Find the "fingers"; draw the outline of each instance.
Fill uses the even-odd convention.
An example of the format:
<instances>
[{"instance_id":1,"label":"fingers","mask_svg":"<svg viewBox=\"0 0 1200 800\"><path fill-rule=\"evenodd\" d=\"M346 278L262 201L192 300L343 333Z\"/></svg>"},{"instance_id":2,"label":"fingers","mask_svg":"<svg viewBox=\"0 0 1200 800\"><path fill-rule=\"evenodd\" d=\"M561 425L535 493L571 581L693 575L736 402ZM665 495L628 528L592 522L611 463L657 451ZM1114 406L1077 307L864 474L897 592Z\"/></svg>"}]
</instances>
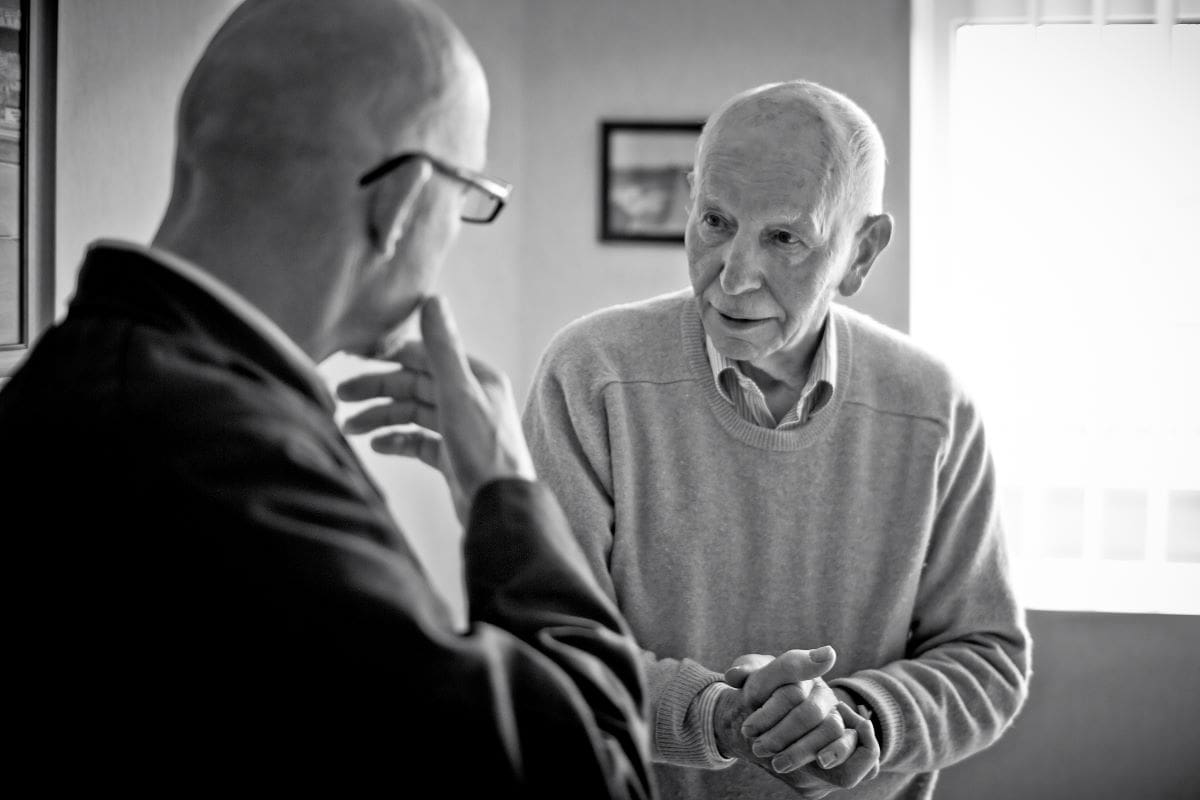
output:
<instances>
[{"instance_id":1,"label":"fingers","mask_svg":"<svg viewBox=\"0 0 1200 800\"><path fill-rule=\"evenodd\" d=\"M431 430L438 430L435 394L432 379L428 373L410 367L389 372L371 373L349 379L338 386L337 392L340 399L351 402L375 399L385 397L392 401L374 405L346 419L342 426L348 434L359 434L389 426L414 423Z\"/></svg>"},{"instance_id":2,"label":"fingers","mask_svg":"<svg viewBox=\"0 0 1200 800\"><path fill-rule=\"evenodd\" d=\"M837 710L838 700L830 688L822 681L814 681L811 694L799 704L795 703L775 724L765 727L773 718L766 715L771 704L766 704L745 720L742 728L744 735L753 740L752 751L760 757L785 756L782 761L794 769L815 759L817 752L838 739L846 728ZM798 697L799 693L794 687L782 688L778 696Z\"/></svg>"},{"instance_id":3,"label":"fingers","mask_svg":"<svg viewBox=\"0 0 1200 800\"><path fill-rule=\"evenodd\" d=\"M431 358L426 343L420 340L408 340L398 349L379 359L397 363L410 370L422 372L432 376ZM507 377L485 362L467 354L465 360L471 371L480 382L503 382ZM446 302L441 300L443 309L447 308ZM339 385L339 398L342 389Z\"/></svg>"},{"instance_id":4,"label":"fingers","mask_svg":"<svg viewBox=\"0 0 1200 800\"><path fill-rule=\"evenodd\" d=\"M807 700L812 689L812 680L780 686L761 706L753 711L745 720L741 729L742 734L748 738L754 738L778 725L794 709L800 706ZM810 728L820 721L821 715L817 714L814 707Z\"/></svg>"},{"instance_id":5,"label":"fingers","mask_svg":"<svg viewBox=\"0 0 1200 800\"><path fill-rule=\"evenodd\" d=\"M831 750L837 756L844 752L849 753L841 763L832 760L826 761L830 765L818 773L825 781L839 788L851 788L875 777L879 773L880 748L873 726L869 719L856 713L846 703L838 703L837 714L842 718L846 728L845 733L835 742L820 751L822 755ZM820 754L816 763L821 764ZM853 747L849 749L852 741Z\"/></svg>"},{"instance_id":6,"label":"fingers","mask_svg":"<svg viewBox=\"0 0 1200 800\"><path fill-rule=\"evenodd\" d=\"M844 763L853 753L857 746L858 738L857 730L853 728L846 729L838 739L818 752L816 759L817 763L824 769L830 769Z\"/></svg>"},{"instance_id":7,"label":"fingers","mask_svg":"<svg viewBox=\"0 0 1200 800\"><path fill-rule=\"evenodd\" d=\"M761 706L775 690L783 686L817 678L829 671L836 661L836 653L831 646L827 645L813 650L789 650L747 677L743 689L747 694L748 701L753 707Z\"/></svg>"},{"instance_id":8,"label":"fingers","mask_svg":"<svg viewBox=\"0 0 1200 800\"><path fill-rule=\"evenodd\" d=\"M421 330L430 370L438 381L448 381L455 385L463 383L467 376L472 374L455 322L447 304L436 294L426 299L421 308Z\"/></svg>"},{"instance_id":9,"label":"fingers","mask_svg":"<svg viewBox=\"0 0 1200 800\"><path fill-rule=\"evenodd\" d=\"M741 688L749 675L761 668L773 660L772 656L757 654L749 654L738 657L724 674L724 681L737 688Z\"/></svg>"},{"instance_id":10,"label":"fingers","mask_svg":"<svg viewBox=\"0 0 1200 800\"><path fill-rule=\"evenodd\" d=\"M881 754L880 746L875 734L874 727L869 719L856 713L846 703L840 703L838 709L848 728L855 731L857 742L856 747L844 763L831 768L839 786L848 787L856 785L861 781L871 779L878 773Z\"/></svg>"},{"instance_id":11,"label":"fingers","mask_svg":"<svg viewBox=\"0 0 1200 800\"><path fill-rule=\"evenodd\" d=\"M415 424L432 431L439 430L438 415L435 406L413 400L401 400L394 402L376 404L346 419L343 424L344 430L350 434L361 434L385 427L408 424Z\"/></svg>"},{"instance_id":12,"label":"fingers","mask_svg":"<svg viewBox=\"0 0 1200 800\"><path fill-rule=\"evenodd\" d=\"M403 369L387 372L369 373L348 379L337 387L338 398L344 401L355 402L370 400L382 397L396 400L403 399L414 399L427 404L435 404L434 385L427 370L407 367Z\"/></svg>"},{"instance_id":13,"label":"fingers","mask_svg":"<svg viewBox=\"0 0 1200 800\"><path fill-rule=\"evenodd\" d=\"M419 340L408 340L400 348L387 356L386 360L401 364L404 368L430 373L429 357L424 343Z\"/></svg>"},{"instance_id":14,"label":"fingers","mask_svg":"<svg viewBox=\"0 0 1200 800\"><path fill-rule=\"evenodd\" d=\"M845 726L839 714L831 713L821 720L817 726L811 729L792 744L786 747L772 758L772 768L781 773L786 773L804 766L815 760L818 752L841 738L845 731ZM770 754L765 751L758 754L765 757Z\"/></svg>"},{"instance_id":15,"label":"fingers","mask_svg":"<svg viewBox=\"0 0 1200 800\"><path fill-rule=\"evenodd\" d=\"M416 458L427 465L437 469L442 468L442 442L440 437L435 434L421 431L406 431L383 434L372 439L370 443L373 450L381 453Z\"/></svg>"}]
</instances>

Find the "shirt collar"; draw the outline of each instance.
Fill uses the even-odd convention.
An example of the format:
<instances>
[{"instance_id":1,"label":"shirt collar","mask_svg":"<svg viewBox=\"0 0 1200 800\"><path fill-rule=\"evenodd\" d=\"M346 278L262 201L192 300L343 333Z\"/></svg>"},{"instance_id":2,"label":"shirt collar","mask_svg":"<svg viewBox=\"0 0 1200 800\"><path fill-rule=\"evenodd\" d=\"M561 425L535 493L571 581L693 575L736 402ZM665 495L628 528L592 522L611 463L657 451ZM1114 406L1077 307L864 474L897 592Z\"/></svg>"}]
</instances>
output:
<instances>
[{"instance_id":1,"label":"shirt collar","mask_svg":"<svg viewBox=\"0 0 1200 800\"><path fill-rule=\"evenodd\" d=\"M273 346L298 373L306 377L329 408L334 407L332 397L313 360L270 318L235 290L199 266L180 256L163 248L120 239L99 239L90 246L120 249L137 253L151 259L204 290Z\"/></svg>"},{"instance_id":2,"label":"shirt collar","mask_svg":"<svg viewBox=\"0 0 1200 800\"><path fill-rule=\"evenodd\" d=\"M818 411L833 394L837 372L837 341L836 328L831 315L827 315L823 334L819 342L808 377L795 407L800 410L810 395L823 384L827 387L821 405L811 409L811 413ZM707 333L705 339L706 350L713 379L721 395L729 402L735 402L727 390L722 376L728 372L732 374L743 391L761 391L749 376L743 372L737 362L724 356L716 347Z\"/></svg>"}]
</instances>

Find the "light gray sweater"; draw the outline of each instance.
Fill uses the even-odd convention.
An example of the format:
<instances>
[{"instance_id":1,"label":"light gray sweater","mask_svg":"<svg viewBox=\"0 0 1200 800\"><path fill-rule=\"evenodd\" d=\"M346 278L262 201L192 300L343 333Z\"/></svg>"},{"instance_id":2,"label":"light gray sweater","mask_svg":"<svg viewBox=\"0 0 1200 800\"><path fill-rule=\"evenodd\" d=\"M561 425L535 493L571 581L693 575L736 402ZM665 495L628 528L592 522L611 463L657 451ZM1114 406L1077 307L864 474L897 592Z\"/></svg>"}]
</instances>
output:
<instances>
[{"instance_id":1,"label":"light gray sweater","mask_svg":"<svg viewBox=\"0 0 1200 800\"><path fill-rule=\"evenodd\" d=\"M781 432L743 421L719 393L706 360L703 329L689 289L596 312L566 326L549 344L536 373L523 420L540 476L555 490L601 582L620 605L646 654L659 783L665 798L795 797L791 789L750 763L715 770L697 698L737 656L833 644L839 657L827 680L858 693L872 708L882 729L881 774L839 798L930 797L938 769L991 745L1010 724L1026 698L1031 646L1022 609L1014 596L997 509L993 468L978 413L945 367L902 335L838 303L830 311L840 340L833 398L806 426Z\"/></svg>"}]
</instances>

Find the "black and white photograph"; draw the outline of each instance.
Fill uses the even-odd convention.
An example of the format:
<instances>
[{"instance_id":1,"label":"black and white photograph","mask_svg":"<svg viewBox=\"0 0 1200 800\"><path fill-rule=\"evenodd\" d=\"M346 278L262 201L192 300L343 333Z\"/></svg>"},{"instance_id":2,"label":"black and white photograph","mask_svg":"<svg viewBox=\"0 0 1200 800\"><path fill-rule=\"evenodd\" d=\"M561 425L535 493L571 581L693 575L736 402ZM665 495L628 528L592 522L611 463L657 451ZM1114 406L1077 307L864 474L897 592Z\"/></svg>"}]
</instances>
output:
<instances>
[{"instance_id":1,"label":"black and white photograph","mask_svg":"<svg viewBox=\"0 0 1200 800\"><path fill-rule=\"evenodd\" d=\"M548 800L1200 800L1200 0L0 0L0 521L12 590L4 712L9 783L67 796L271 793Z\"/></svg>"},{"instance_id":2,"label":"black and white photograph","mask_svg":"<svg viewBox=\"0 0 1200 800\"><path fill-rule=\"evenodd\" d=\"M688 177L694 160L697 141L703 123L640 120L618 121L601 122L601 239L609 241L657 241L682 243L687 219L689 190Z\"/></svg>"}]
</instances>

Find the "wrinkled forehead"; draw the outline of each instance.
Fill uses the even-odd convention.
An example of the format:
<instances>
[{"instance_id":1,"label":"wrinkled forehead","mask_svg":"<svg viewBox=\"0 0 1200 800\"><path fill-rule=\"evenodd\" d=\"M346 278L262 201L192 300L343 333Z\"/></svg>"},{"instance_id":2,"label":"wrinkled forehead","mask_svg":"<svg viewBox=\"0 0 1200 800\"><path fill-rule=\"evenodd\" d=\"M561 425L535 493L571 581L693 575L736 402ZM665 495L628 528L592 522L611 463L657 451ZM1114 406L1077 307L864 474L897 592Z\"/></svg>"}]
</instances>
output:
<instances>
[{"instance_id":1,"label":"wrinkled forehead","mask_svg":"<svg viewBox=\"0 0 1200 800\"><path fill-rule=\"evenodd\" d=\"M722 117L710 132L698 160L695 178L697 194L759 213L781 215L804 213L819 218L824 216L832 199L833 181L831 162L832 144L827 125L816 116L777 114L769 117L756 116Z\"/></svg>"}]
</instances>

